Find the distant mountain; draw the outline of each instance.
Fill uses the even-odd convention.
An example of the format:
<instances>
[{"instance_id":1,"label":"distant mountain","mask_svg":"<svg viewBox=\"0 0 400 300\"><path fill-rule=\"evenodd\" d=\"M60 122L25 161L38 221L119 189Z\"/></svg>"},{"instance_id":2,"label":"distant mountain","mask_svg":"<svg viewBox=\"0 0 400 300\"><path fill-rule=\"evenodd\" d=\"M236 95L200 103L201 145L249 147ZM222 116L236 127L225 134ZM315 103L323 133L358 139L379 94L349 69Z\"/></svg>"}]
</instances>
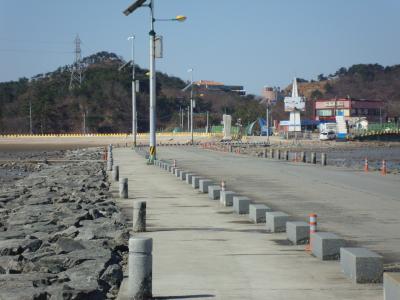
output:
<instances>
[{"instance_id":1,"label":"distant mountain","mask_svg":"<svg viewBox=\"0 0 400 300\"><path fill-rule=\"evenodd\" d=\"M82 59L84 70L82 87L69 90L70 75L71 65L63 66L52 72L36 75L30 79L22 78L17 81L6 82L0 83L0 133L29 133L29 107L31 102L33 127L34 133L53 133L82 132L84 115L86 115L86 127L88 132L131 132L131 68L126 68L118 72L118 68L126 62L114 53L100 52ZM242 97L231 93L220 92L201 95L196 92L195 127L204 127L206 123L205 112L210 111L211 124L219 124L224 112L233 114L234 119L241 117L244 122L251 122L263 113L263 109L253 96ZM169 130L179 125L180 121L179 114L181 107L184 111L189 104L188 93L184 94L180 90L188 84L179 78L161 73L157 73L157 127L161 130ZM137 67L136 72L137 76L140 81L140 91L137 96L138 116L138 131L148 131L149 99L149 87L147 70Z\"/></svg>"}]
</instances>

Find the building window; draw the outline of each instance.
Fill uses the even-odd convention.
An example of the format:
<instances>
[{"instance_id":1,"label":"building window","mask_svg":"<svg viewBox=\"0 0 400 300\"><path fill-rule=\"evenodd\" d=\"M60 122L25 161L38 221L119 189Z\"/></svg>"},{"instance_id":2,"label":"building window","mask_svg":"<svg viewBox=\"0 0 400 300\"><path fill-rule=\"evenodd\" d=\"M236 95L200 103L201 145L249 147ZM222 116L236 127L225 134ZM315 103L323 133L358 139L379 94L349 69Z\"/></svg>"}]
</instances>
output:
<instances>
[{"instance_id":1,"label":"building window","mask_svg":"<svg viewBox=\"0 0 400 300\"><path fill-rule=\"evenodd\" d=\"M336 112L336 116L344 116L348 117L349 115L349 110L347 109L337 109Z\"/></svg>"},{"instance_id":2,"label":"building window","mask_svg":"<svg viewBox=\"0 0 400 300\"><path fill-rule=\"evenodd\" d=\"M332 110L328 109L325 109L321 110L317 110L317 116L325 117L329 117L332 116Z\"/></svg>"}]
</instances>

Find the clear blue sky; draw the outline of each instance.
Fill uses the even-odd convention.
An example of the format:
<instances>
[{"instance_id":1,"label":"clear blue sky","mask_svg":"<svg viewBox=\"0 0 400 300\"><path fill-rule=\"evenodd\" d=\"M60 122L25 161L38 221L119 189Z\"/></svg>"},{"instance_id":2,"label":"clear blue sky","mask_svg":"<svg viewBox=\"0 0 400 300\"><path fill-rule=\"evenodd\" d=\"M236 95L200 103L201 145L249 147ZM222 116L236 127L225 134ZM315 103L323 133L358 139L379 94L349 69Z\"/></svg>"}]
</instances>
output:
<instances>
[{"instance_id":1,"label":"clear blue sky","mask_svg":"<svg viewBox=\"0 0 400 300\"><path fill-rule=\"evenodd\" d=\"M156 32L164 36L164 59L156 61L158 70L188 79L187 68L194 68L195 79L205 79L221 81L227 84L243 84L249 92L259 94L263 85L286 87L294 76L310 79L321 73L333 73L340 67L360 63L379 63L385 65L399 64L400 58L400 0L338 0L332 1L314 0L155 0L157 18L166 18L181 14L188 15L186 23L170 22L160 22L156 24ZM73 40L78 32L83 42L83 57L102 50L114 52L128 59L130 55L130 44L125 39L133 32L136 36L136 51L137 63L142 67L148 68L148 34L149 28L148 9L142 8L127 18L121 12L134 0L0 0L0 81L12 80L54 70L59 66L73 63Z\"/></svg>"}]
</instances>

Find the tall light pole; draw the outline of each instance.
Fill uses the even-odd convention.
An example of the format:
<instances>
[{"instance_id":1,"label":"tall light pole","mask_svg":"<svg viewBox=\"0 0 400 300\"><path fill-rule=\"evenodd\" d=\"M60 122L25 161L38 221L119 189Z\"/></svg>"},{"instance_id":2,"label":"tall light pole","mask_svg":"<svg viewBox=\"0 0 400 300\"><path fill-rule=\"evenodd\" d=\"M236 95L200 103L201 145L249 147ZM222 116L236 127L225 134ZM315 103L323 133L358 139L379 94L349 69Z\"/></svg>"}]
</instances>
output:
<instances>
[{"instance_id":1,"label":"tall light pole","mask_svg":"<svg viewBox=\"0 0 400 300\"><path fill-rule=\"evenodd\" d=\"M149 0L148 4L145 4L146 0L136 0L133 4L128 7L123 13L127 16L129 15L137 9L141 7L149 7L150 11L150 30L149 34L150 40L150 64L149 68L150 94L150 107L149 112L150 116L150 126L149 155L149 162L153 163L156 158L156 68L155 63L156 53L155 49L156 43L156 34L154 24L157 21L178 21L182 22L186 20L185 16L180 15L172 19L155 19L154 14L154 0Z\"/></svg>"},{"instance_id":2,"label":"tall light pole","mask_svg":"<svg viewBox=\"0 0 400 300\"><path fill-rule=\"evenodd\" d=\"M149 158L149 162L152 163L156 157L156 80L155 57L155 42L156 34L154 28L155 19L154 18L154 0L151 0L149 6L150 10L151 24L151 29L149 33L150 41L150 66L149 70L150 74L150 111L149 109L150 117L150 131L149 154L150 154Z\"/></svg>"},{"instance_id":3,"label":"tall light pole","mask_svg":"<svg viewBox=\"0 0 400 300\"><path fill-rule=\"evenodd\" d=\"M191 139L191 143L193 146L194 142L193 125L193 110L194 106L193 93L193 72L194 72L193 68L192 68L187 71L191 73L191 79L190 83L191 87L190 102L190 123Z\"/></svg>"},{"instance_id":4,"label":"tall light pole","mask_svg":"<svg viewBox=\"0 0 400 300\"><path fill-rule=\"evenodd\" d=\"M133 143L133 147L136 147L137 141L137 120L136 116L137 116L136 110L137 112L136 105L136 85L135 70L134 49L134 42L135 36L133 35L129 37L126 39L132 41L131 53L132 73L132 131Z\"/></svg>"},{"instance_id":5,"label":"tall light pole","mask_svg":"<svg viewBox=\"0 0 400 300\"><path fill-rule=\"evenodd\" d=\"M206 127L206 133L210 132L209 131L209 111L207 111L206 114L207 118Z\"/></svg>"},{"instance_id":6,"label":"tall light pole","mask_svg":"<svg viewBox=\"0 0 400 300\"><path fill-rule=\"evenodd\" d=\"M187 109L187 131L190 132L190 106L188 106Z\"/></svg>"},{"instance_id":7,"label":"tall light pole","mask_svg":"<svg viewBox=\"0 0 400 300\"><path fill-rule=\"evenodd\" d=\"M30 122L29 120L30 130L30 135L34 134L33 133L32 120L32 102L30 97L29 102L29 116Z\"/></svg>"},{"instance_id":8,"label":"tall light pole","mask_svg":"<svg viewBox=\"0 0 400 300\"><path fill-rule=\"evenodd\" d=\"M267 135L267 143L269 144L270 127L269 124L270 123L269 118L269 104L267 100L266 105L266 119Z\"/></svg>"}]
</instances>

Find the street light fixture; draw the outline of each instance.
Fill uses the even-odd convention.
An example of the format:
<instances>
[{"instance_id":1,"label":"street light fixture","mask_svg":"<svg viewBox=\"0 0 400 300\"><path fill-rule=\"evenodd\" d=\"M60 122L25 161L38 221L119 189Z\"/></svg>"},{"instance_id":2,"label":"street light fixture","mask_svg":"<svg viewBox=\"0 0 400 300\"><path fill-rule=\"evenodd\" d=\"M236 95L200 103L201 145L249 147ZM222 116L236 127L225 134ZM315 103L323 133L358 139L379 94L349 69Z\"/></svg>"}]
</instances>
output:
<instances>
[{"instance_id":1,"label":"street light fixture","mask_svg":"<svg viewBox=\"0 0 400 300\"><path fill-rule=\"evenodd\" d=\"M142 5L147 1L145 0L138 0L135 2L126 9L123 13L124 13L126 17L127 16L134 12L137 8L144 6Z\"/></svg>"},{"instance_id":2,"label":"street light fixture","mask_svg":"<svg viewBox=\"0 0 400 300\"><path fill-rule=\"evenodd\" d=\"M129 15L137 9L141 7L149 7L150 11L151 28L149 33L150 39L150 63L149 70L150 74L149 78L150 82L150 110L149 108L150 116L150 138L149 145L150 143L149 156L149 162L153 163L156 158L156 92L156 74L155 61L156 55L155 46L156 34L154 28L154 23L157 21L177 21L182 22L186 20L186 17L179 15L173 19L154 19L154 0L149 0L148 4L145 4L147 0L137 0L123 12L127 16Z\"/></svg>"}]
</instances>

